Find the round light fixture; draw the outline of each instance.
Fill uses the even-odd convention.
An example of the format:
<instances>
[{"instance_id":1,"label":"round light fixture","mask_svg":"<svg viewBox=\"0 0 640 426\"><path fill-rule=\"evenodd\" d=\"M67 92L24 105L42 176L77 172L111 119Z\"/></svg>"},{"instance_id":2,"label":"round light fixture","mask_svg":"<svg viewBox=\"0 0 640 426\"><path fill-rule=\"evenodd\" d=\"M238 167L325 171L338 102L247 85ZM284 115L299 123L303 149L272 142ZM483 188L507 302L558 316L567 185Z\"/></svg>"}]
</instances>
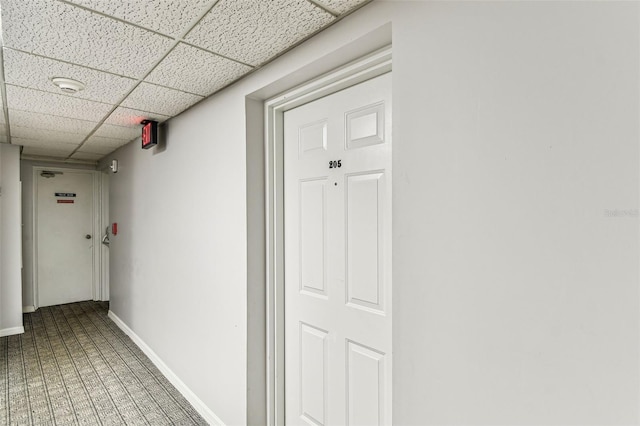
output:
<instances>
[{"instance_id":1,"label":"round light fixture","mask_svg":"<svg viewBox=\"0 0 640 426\"><path fill-rule=\"evenodd\" d=\"M51 79L52 83L59 87L62 91L66 93L73 94L84 89L85 87L84 83L79 81L68 78L59 77L55 77Z\"/></svg>"}]
</instances>

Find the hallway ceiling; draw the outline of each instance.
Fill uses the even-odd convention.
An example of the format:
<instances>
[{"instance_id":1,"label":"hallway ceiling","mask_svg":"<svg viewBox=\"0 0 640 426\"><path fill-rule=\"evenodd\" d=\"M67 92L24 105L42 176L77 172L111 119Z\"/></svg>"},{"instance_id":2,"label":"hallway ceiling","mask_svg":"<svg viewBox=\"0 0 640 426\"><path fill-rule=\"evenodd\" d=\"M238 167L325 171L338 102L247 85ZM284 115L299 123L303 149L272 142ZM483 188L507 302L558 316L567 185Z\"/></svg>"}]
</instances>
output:
<instances>
[{"instance_id":1,"label":"hallway ceiling","mask_svg":"<svg viewBox=\"0 0 640 426\"><path fill-rule=\"evenodd\" d=\"M140 136L142 119L166 120L243 77L370 0L4 0L0 0L2 27L2 57L0 63L0 87L3 113L0 117L0 142L23 145L23 158L65 160L71 162L94 162ZM65 93L51 82L53 77L65 77L81 81L87 87L74 94Z\"/></svg>"}]
</instances>

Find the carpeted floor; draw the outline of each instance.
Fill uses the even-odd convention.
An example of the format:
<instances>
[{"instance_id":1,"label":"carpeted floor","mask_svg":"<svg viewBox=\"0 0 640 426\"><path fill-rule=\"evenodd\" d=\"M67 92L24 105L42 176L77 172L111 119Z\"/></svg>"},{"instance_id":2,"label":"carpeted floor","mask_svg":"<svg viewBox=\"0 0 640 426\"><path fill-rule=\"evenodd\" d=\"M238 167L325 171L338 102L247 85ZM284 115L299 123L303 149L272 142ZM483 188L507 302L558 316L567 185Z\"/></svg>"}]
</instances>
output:
<instances>
[{"instance_id":1,"label":"carpeted floor","mask_svg":"<svg viewBox=\"0 0 640 426\"><path fill-rule=\"evenodd\" d=\"M108 303L82 302L71 304L41 308L37 312L24 315L25 334L0 338L0 425L207 425L203 419L131 340L107 317Z\"/></svg>"}]
</instances>

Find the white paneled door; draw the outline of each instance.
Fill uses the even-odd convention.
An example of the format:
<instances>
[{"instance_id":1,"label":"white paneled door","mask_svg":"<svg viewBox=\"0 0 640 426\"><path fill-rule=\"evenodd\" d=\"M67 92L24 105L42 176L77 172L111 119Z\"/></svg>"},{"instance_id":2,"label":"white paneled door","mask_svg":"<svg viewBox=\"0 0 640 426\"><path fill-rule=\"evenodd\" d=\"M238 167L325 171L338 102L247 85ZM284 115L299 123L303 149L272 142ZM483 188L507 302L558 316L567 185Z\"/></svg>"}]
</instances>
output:
<instances>
[{"instance_id":1,"label":"white paneled door","mask_svg":"<svg viewBox=\"0 0 640 426\"><path fill-rule=\"evenodd\" d=\"M391 425L391 345L392 341L391 282L391 74L388 73L284 113L285 224L285 399L287 425Z\"/></svg>"},{"instance_id":2,"label":"white paneled door","mask_svg":"<svg viewBox=\"0 0 640 426\"><path fill-rule=\"evenodd\" d=\"M45 172L38 172L34 177L37 181L37 219L36 223L38 303L41 307L92 299L93 273L93 246L99 242L93 234L94 197L93 192L93 171L65 171L61 174L56 174L52 177Z\"/></svg>"}]
</instances>

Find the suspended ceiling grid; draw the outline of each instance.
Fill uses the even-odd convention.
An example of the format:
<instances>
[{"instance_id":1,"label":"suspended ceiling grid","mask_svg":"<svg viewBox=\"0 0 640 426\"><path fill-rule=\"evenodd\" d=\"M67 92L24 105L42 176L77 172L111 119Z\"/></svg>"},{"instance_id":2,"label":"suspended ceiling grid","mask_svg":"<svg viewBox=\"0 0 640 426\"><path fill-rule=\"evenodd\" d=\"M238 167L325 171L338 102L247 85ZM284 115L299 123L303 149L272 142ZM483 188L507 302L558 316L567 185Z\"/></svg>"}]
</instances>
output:
<instances>
[{"instance_id":1,"label":"suspended ceiling grid","mask_svg":"<svg viewBox=\"0 0 640 426\"><path fill-rule=\"evenodd\" d=\"M371 0L4 0L0 0L2 31L2 55L0 63L1 93L0 142L23 145L23 158L64 160L71 162L94 162L139 136L143 119L153 119L162 122L218 91ZM55 77L68 77L83 82L87 88L74 94L64 93L50 81Z\"/></svg>"}]
</instances>

